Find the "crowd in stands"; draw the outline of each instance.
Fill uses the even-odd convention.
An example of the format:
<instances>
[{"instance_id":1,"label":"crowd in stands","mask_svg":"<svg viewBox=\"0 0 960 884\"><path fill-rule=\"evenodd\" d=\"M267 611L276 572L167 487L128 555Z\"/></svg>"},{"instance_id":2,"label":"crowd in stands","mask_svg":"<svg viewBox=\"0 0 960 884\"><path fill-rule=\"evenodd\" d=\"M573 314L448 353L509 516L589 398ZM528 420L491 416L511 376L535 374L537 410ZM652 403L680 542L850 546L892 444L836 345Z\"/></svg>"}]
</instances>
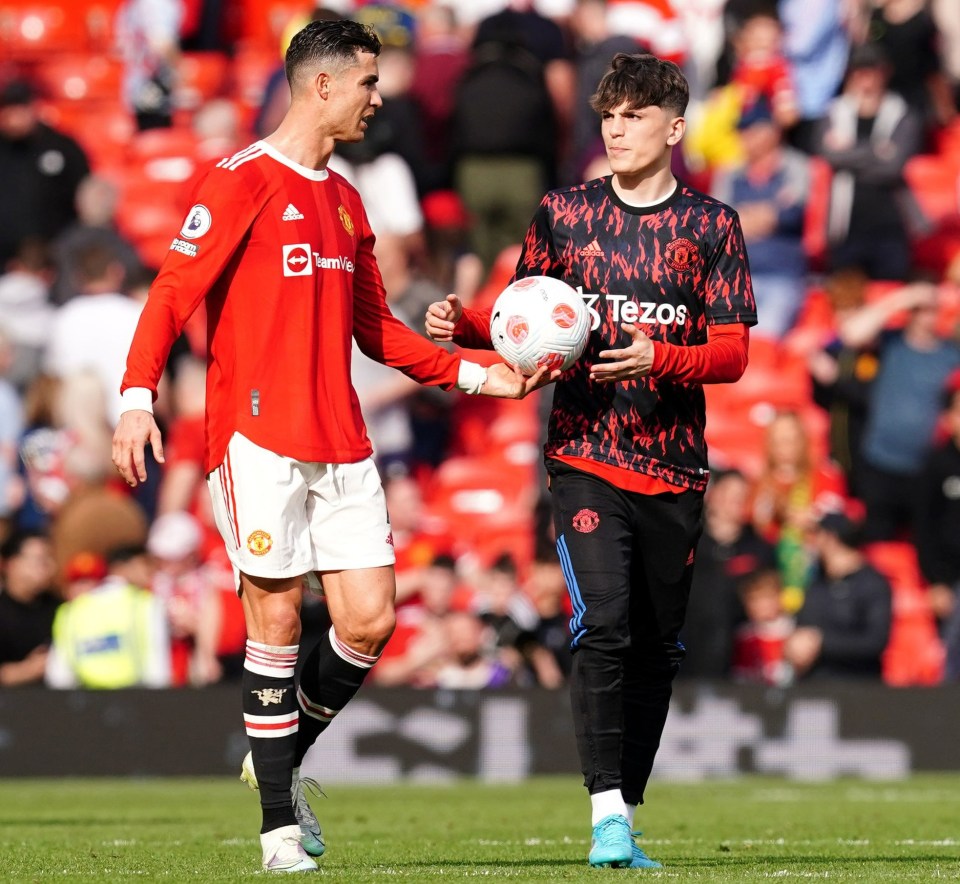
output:
<instances>
[{"instance_id":1,"label":"crowd in stands","mask_svg":"<svg viewBox=\"0 0 960 884\"><path fill-rule=\"evenodd\" d=\"M150 480L132 492L117 479L109 456L125 356L152 279L191 203L191 188L205 168L270 132L289 101L281 54L293 33L312 18L351 16L375 26L385 46L379 61L382 105L363 143L339 146L330 164L360 189L377 238L377 255L392 310L419 331L425 306L453 290L468 304L488 304L509 281L524 232L545 189L584 181L608 171L589 97L615 52L650 51L681 64L691 84L688 130L675 174L736 208L743 225L760 317L742 381L706 389L711 470L681 676L784 686L812 678L872 679L894 685L930 685L960 676L960 4L947 0L412 0L401 2L278 0L8 0L0 21L0 684L98 688L200 686L240 677L245 632L231 569L213 524L202 471L206 317L198 311L177 343L155 407L166 441L164 464L148 462ZM398 626L372 676L376 684L458 689L564 685L569 668L569 603L548 517L539 448L548 389L516 403L427 390L355 353L354 380L385 482L397 556ZM304 648L328 626L322 599L305 595Z\"/></svg>"}]
</instances>

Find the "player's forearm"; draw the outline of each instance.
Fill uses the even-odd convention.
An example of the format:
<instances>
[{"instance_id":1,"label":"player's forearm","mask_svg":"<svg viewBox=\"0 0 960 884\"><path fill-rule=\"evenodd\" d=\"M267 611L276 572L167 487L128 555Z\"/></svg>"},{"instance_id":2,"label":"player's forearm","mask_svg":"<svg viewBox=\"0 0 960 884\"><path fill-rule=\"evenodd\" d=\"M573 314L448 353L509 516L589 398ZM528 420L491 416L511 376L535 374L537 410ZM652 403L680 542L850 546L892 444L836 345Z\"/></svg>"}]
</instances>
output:
<instances>
[{"instance_id":1,"label":"player's forearm","mask_svg":"<svg viewBox=\"0 0 960 884\"><path fill-rule=\"evenodd\" d=\"M485 309L481 310L465 308L461 318L457 323L454 335L454 342L460 346L473 349L493 349L490 332L491 309Z\"/></svg>"},{"instance_id":2,"label":"player's forearm","mask_svg":"<svg viewBox=\"0 0 960 884\"><path fill-rule=\"evenodd\" d=\"M733 383L743 375L748 359L748 333L743 325L711 328L710 337L704 345L684 346L654 341L654 359L650 374L655 378L673 381L699 383Z\"/></svg>"},{"instance_id":3,"label":"player's forearm","mask_svg":"<svg viewBox=\"0 0 960 884\"><path fill-rule=\"evenodd\" d=\"M121 392L131 388L145 388L155 394L171 349L192 310L178 310L174 293L155 286L140 317L128 355L126 369L121 387Z\"/></svg>"}]
</instances>

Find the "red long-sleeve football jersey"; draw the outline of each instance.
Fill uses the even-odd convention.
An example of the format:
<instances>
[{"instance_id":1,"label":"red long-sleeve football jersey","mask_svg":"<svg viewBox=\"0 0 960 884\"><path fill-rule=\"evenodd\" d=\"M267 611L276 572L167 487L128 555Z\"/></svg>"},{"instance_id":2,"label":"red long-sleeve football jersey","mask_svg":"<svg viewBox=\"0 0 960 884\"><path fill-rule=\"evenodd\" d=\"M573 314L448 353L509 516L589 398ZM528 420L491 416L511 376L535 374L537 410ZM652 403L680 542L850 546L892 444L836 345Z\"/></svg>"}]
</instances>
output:
<instances>
[{"instance_id":1,"label":"red long-sleeve football jersey","mask_svg":"<svg viewBox=\"0 0 960 884\"><path fill-rule=\"evenodd\" d=\"M121 390L139 386L155 392L170 349L189 316L205 300L208 331L208 358L206 412L206 471L219 467L233 432L239 432L262 447L297 460L321 462L357 462L372 452L351 378L351 335L367 356L398 369L421 383L451 388L457 383L460 358L418 336L390 313L373 252L374 238L357 191L337 173L302 168L261 141L220 162L199 182L192 206L152 287L133 340Z\"/></svg>"}]
</instances>

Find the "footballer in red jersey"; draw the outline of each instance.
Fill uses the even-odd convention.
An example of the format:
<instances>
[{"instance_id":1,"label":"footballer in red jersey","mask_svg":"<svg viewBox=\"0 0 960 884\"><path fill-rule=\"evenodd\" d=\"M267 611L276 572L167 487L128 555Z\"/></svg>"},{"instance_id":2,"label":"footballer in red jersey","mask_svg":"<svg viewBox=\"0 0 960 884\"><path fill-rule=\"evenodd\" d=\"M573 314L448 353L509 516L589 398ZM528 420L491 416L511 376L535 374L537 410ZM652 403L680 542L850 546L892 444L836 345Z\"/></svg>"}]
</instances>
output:
<instances>
[{"instance_id":1,"label":"footballer in red jersey","mask_svg":"<svg viewBox=\"0 0 960 884\"><path fill-rule=\"evenodd\" d=\"M380 43L373 31L353 21L313 21L293 37L284 60L292 104L274 133L219 163L199 183L190 209L151 290L132 343L123 384L124 411L114 434L113 461L131 486L145 479L144 448L148 443L162 463L161 435L152 414L152 401L172 345L187 319L203 303L207 312L206 466L215 519L238 578L248 636L242 680L244 722L251 747L241 777L260 792L262 864L270 873L313 870L326 845L307 799L300 767L308 748L354 695L388 639L395 623L394 548L383 494L350 375L351 338L372 359L398 369L421 383L504 397L520 397L554 376L543 370L527 380L503 363L483 369L426 341L391 315L373 252L374 238L358 193L345 180L325 168L336 143L362 140L369 119L382 102L377 89ZM333 626L304 660L299 679L295 678L300 636L299 612L305 578L320 580Z\"/></svg>"},{"instance_id":2,"label":"footballer in red jersey","mask_svg":"<svg viewBox=\"0 0 960 884\"><path fill-rule=\"evenodd\" d=\"M579 289L594 319L591 337L582 359L557 380L545 450L559 554L572 601L572 707L585 784L591 797L593 831L588 862L594 866L659 867L633 840L634 814L643 797L668 711L671 685L685 652L679 636L686 610L708 476L703 383L735 382L746 367L748 327L756 323L756 311L740 223L734 210L677 182L670 170L670 155L684 133L688 86L677 66L649 55L618 54L594 97L612 175L585 184L550 192L544 198L525 237L515 276L552 275ZM425 326L432 337L472 347L490 346L489 311L464 310L454 295L429 307Z\"/></svg>"}]
</instances>

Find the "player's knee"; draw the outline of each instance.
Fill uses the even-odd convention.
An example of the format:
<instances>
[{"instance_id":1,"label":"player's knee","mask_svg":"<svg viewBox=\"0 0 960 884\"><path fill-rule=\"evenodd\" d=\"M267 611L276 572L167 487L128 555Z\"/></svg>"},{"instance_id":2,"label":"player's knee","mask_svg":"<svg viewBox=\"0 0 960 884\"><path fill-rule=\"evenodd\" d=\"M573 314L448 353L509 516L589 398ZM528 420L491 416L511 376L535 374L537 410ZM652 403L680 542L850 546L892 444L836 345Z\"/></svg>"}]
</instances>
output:
<instances>
[{"instance_id":1,"label":"player's knee","mask_svg":"<svg viewBox=\"0 0 960 884\"><path fill-rule=\"evenodd\" d=\"M263 619L260 624L260 628L264 637L263 641L267 644L277 646L290 646L298 643L301 631L301 624L299 613L292 605L289 609L272 610L267 618Z\"/></svg>"},{"instance_id":2,"label":"player's knee","mask_svg":"<svg viewBox=\"0 0 960 884\"><path fill-rule=\"evenodd\" d=\"M337 625L337 635L347 645L360 653L370 656L378 656L393 633L396 622L395 616L392 610L345 625Z\"/></svg>"}]
</instances>

